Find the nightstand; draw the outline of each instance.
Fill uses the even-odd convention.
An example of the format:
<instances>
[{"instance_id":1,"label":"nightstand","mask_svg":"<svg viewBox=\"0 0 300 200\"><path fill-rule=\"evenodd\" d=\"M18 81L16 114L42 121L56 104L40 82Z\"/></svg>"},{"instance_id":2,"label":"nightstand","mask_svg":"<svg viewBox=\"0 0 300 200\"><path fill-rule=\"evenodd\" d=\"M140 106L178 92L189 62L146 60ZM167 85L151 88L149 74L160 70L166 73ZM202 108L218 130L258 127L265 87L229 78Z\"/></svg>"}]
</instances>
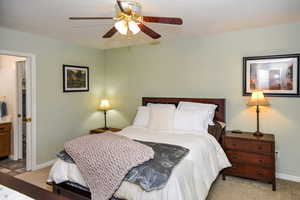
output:
<instances>
[{"instance_id":1,"label":"nightstand","mask_svg":"<svg viewBox=\"0 0 300 200\"><path fill-rule=\"evenodd\" d=\"M222 145L226 154L232 165L232 167L228 168L223 171L223 178L225 181L225 176L228 175L236 176L246 178L272 183L272 187L273 191L276 191L275 164L275 139L274 135L270 134L265 134L261 137L253 136L253 133L247 132L238 133L234 133L227 131L223 138Z\"/></svg>"},{"instance_id":2,"label":"nightstand","mask_svg":"<svg viewBox=\"0 0 300 200\"><path fill-rule=\"evenodd\" d=\"M106 132L118 132L122 130L123 129L115 128L110 128L106 129L102 128L98 128L98 129L91 130L89 134L100 134Z\"/></svg>"}]
</instances>

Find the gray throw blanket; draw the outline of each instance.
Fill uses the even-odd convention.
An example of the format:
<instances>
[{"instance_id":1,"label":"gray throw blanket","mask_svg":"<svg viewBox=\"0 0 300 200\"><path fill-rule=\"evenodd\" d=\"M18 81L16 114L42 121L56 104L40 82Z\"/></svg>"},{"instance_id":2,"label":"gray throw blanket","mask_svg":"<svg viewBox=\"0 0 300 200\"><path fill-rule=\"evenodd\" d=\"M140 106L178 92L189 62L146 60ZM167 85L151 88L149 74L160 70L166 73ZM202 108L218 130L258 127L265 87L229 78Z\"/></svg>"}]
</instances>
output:
<instances>
[{"instance_id":1,"label":"gray throw blanket","mask_svg":"<svg viewBox=\"0 0 300 200\"><path fill-rule=\"evenodd\" d=\"M154 159L149 160L138 166L131 169L125 177L124 180L141 186L145 191L149 191L161 189L166 185L169 178L174 168L188 153L189 149L180 146L167 144L148 142L140 141L136 140L136 141L148 146L152 148L155 153ZM60 151L56 156L68 163L74 163L74 161L70 155L64 151Z\"/></svg>"},{"instance_id":2,"label":"gray throw blanket","mask_svg":"<svg viewBox=\"0 0 300 200\"><path fill-rule=\"evenodd\" d=\"M64 145L65 150L74 160L91 192L92 200L109 200L121 183L123 179L130 169L148 160L153 158L154 154L153 150L147 146L120 135L108 133L80 137L68 142Z\"/></svg>"}]
</instances>

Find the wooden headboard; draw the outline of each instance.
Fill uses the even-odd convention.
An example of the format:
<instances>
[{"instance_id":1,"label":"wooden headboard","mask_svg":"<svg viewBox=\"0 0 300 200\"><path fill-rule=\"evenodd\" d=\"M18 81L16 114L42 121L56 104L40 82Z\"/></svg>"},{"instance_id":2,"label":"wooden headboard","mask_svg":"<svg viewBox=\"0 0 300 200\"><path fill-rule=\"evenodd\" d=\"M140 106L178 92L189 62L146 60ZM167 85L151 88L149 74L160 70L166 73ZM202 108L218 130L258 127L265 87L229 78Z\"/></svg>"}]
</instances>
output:
<instances>
[{"instance_id":1,"label":"wooden headboard","mask_svg":"<svg viewBox=\"0 0 300 200\"><path fill-rule=\"evenodd\" d=\"M217 105L216 111L215 112L215 116L214 120L223 122L225 123L226 122L225 103L226 102L225 99L221 98L173 98L155 97L143 97L142 100L142 105L145 106L149 103L153 103L170 104L175 104L176 108L177 107L180 101L193 102L198 103L202 103L213 104Z\"/></svg>"}]
</instances>

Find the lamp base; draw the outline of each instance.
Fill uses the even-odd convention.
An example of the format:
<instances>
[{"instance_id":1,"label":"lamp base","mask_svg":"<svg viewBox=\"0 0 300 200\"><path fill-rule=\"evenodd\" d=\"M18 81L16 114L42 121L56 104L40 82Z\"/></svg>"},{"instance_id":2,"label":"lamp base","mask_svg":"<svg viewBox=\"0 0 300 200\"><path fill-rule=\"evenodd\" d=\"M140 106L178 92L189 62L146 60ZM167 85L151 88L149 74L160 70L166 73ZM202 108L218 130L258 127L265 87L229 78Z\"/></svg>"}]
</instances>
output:
<instances>
[{"instance_id":1,"label":"lamp base","mask_svg":"<svg viewBox=\"0 0 300 200\"><path fill-rule=\"evenodd\" d=\"M257 137L262 137L263 135L263 133L259 131L257 131L252 134Z\"/></svg>"},{"instance_id":2,"label":"lamp base","mask_svg":"<svg viewBox=\"0 0 300 200\"><path fill-rule=\"evenodd\" d=\"M104 127L101 129L105 130L109 130L109 127Z\"/></svg>"}]
</instances>

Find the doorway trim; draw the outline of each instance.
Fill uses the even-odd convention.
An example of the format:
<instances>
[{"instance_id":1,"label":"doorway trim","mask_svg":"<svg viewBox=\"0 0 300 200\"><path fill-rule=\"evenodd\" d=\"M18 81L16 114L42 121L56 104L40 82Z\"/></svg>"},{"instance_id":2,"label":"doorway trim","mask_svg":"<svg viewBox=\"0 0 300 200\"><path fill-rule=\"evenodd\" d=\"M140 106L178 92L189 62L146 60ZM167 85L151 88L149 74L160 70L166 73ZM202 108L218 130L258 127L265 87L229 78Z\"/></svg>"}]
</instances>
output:
<instances>
[{"instance_id":1,"label":"doorway trim","mask_svg":"<svg viewBox=\"0 0 300 200\"><path fill-rule=\"evenodd\" d=\"M2 50L0 48L0 54L3 55L15 56L22 57L26 57L26 62L29 64L26 64L26 73L30 76L25 78L29 79L27 81L28 84L26 86L28 91L30 95L29 102L31 110L31 116L27 116L32 118L32 120L29 131L27 133L26 141L27 145L26 160L26 170L35 170L37 167L37 154L36 149L37 145L36 140L36 132L37 128L36 119L36 109L37 111L36 104L37 106L36 97L36 56L33 54L14 51ZM16 152L17 148L15 144L14 146L14 154L18 153Z\"/></svg>"}]
</instances>

